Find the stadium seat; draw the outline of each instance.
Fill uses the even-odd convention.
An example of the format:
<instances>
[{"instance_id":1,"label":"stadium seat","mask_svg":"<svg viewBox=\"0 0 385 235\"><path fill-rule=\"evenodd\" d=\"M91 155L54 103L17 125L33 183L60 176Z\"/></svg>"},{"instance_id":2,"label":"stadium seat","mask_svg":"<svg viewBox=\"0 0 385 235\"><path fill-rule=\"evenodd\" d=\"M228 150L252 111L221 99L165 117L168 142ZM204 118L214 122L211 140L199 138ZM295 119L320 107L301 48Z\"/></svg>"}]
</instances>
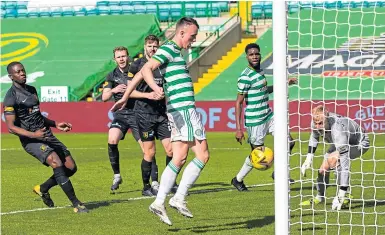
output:
<instances>
[{"instance_id":1,"label":"stadium seat","mask_svg":"<svg viewBox=\"0 0 385 235\"><path fill-rule=\"evenodd\" d=\"M168 21L170 17L170 11L166 9L160 9L159 12L159 21Z\"/></svg>"},{"instance_id":2,"label":"stadium seat","mask_svg":"<svg viewBox=\"0 0 385 235\"><path fill-rule=\"evenodd\" d=\"M185 16L190 17L195 17L195 4L187 3L185 5Z\"/></svg>"},{"instance_id":3,"label":"stadium seat","mask_svg":"<svg viewBox=\"0 0 385 235\"><path fill-rule=\"evenodd\" d=\"M303 9L311 9L313 5L313 3L311 2L306 1L302 1L298 3L300 3L300 8Z\"/></svg>"},{"instance_id":4,"label":"stadium seat","mask_svg":"<svg viewBox=\"0 0 385 235\"><path fill-rule=\"evenodd\" d=\"M134 11L133 6L129 5L122 5L122 14L133 14Z\"/></svg>"},{"instance_id":5,"label":"stadium seat","mask_svg":"<svg viewBox=\"0 0 385 235\"><path fill-rule=\"evenodd\" d=\"M27 9L28 18L34 18L39 17L39 10L36 8L31 7Z\"/></svg>"},{"instance_id":6,"label":"stadium seat","mask_svg":"<svg viewBox=\"0 0 385 235\"><path fill-rule=\"evenodd\" d=\"M51 7L50 9L51 13L51 17L61 17L62 15L62 8L60 7Z\"/></svg>"},{"instance_id":7,"label":"stadium seat","mask_svg":"<svg viewBox=\"0 0 385 235\"><path fill-rule=\"evenodd\" d=\"M62 10L62 16L66 17L69 16L74 16L74 11L72 7L63 7Z\"/></svg>"},{"instance_id":8,"label":"stadium seat","mask_svg":"<svg viewBox=\"0 0 385 235\"><path fill-rule=\"evenodd\" d=\"M312 2L313 7L318 8L323 8L324 7L326 3L323 1L316 1Z\"/></svg>"},{"instance_id":9,"label":"stadium seat","mask_svg":"<svg viewBox=\"0 0 385 235\"><path fill-rule=\"evenodd\" d=\"M145 14L146 12L146 6L142 5L134 5L134 14Z\"/></svg>"},{"instance_id":10,"label":"stadium seat","mask_svg":"<svg viewBox=\"0 0 385 235\"><path fill-rule=\"evenodd\" d=\"M156 16L157 12L157 6L155 5L146 5L146 13L149 14L155 14Z\"/></svg>"},{"instance_id":11,"label":"stadium seat","mask_svg":"<svg viewBox=\"0 0 385 235\"><path fill-rule=\"evenodd\" d=\"M17 4L16 8L19 9L27 9L28 3L29 2L23 1L19 1L21 2L17 2Z\"/></svg>"},{"instance_id":12,"label":"stadium seat","mask_svg":"<svg viewBox=\"0 0 385 235\"><path fill-rule=\"evenodd\" d=\"M131 1L120 1L119 4L121 6L131 6Z\"/></svg>"},{"instance_id":13,"label":"stadium seat","mask_svg":"<svg viewBox=\"0 0 385 235\"><path fill-rule=\"evenodd\" d=\"M170 7L170 11L171 19L173 20L177 20L182 17L182 4L178 3L176 4L171 4Z\"/></svg>"},{"instance_id":14,"label":"stadium seat","mask_svg":"<svg viewBox=\"0 0 385 235\"><path fill-rule=\"evenodd\" d=\"M214 17L219 17L220 13L219 7L212 7L210 8L209 9L209 16ZM213 4L214 6L214 3Z\"/></svg>"},{"instance_id":15,"label":"stadium seat","mask_svg":"<svg viewBox=\"0 0 385 235\"><path fill-rule=\"evenodd\" d=\"M342 8L355 8L356 6L357 5L353 2L349 1L340 1L339 7Z\"/></svg>"},{"instance_id":16,"label":"stadium seat","mask_svg":"<svg viewBox=\"0 0 385 235\"><path fill-rule=\"evenodd\" d=\"M94 6L85 6L84 9L86 13L86 16L94 16L99 14L99 13L96 7Z\"/></svg>"},{"instance_id":17,"label":"stadium seat","mask_svg":"<svg viewBox=\"0 0 385 235\"><path fill-rule=\"evenodd\" d=\"M96 4L97 7L105 6L109 6L109 3L111 2L107 1L98 1Z\"/></svg>"},{"instance_id":18,"label":"stadium seat","mask_svg":"<svg viewBox=\"0 0 385 235\"><path fill-rule=\"evenodd\" d=\"M97 8L100 16L101 15L109 15L110 13L110 8L107 6L99 6Z\"/></svg>"},{"instance_id":19,"label":"stadium seat","mask_svg":"<svg viewBox=\"0 0 385 235\"><path fill-rule=\"evenodd\" d=\"M251 12L253 20L254 19L259 19L263 18L263 11L262 6L258 5L254 6L253 5Z\"/></svg>"},{"instance_id":20,"label":"stadium seat","mask_svg":"<svg viewBox=\"0 0 385 235\"><path fill-rule=\"evenodd\" d=\"M325 3L326 8L333 9L335 9L340 7L340 2L333 1L329 1Z\"/></svg>"},{"instance_id":21,"label":"stadium seat","mask_svg":"<svg viewBox=\"0 0 385 235\"><path fill-rule=\"evenodd\" d=\"M74 9L74 15L77 16L86 16L86 12L84 8L81 6L75 6Z\"/></svg>"},{"instance_id":22,"label":"stadium seat","mask_svg":"<svg viewBox=\"0 0 385 235\"><path fill-rule=\"evenodd\" d=\"M207 3L197 3L196 6L196 17L207 17L208 13Z\"/></svg>"},{"instance_id":23,"label":"stadium seat","mask_svg":"<svg viewBox=\"0 0 385 235\"><path fill-rule=\"evenodd\" d=\"M110 14L113 15L118 15L122 14L122 7L117 5L112 5L114 6L110 6Z\"/></svg>"},{"instance_id":24,"label":"stadium seat","mask_svg":"<svg viewBox=\"0 0 385 235\"><path fill-rule=\"evenodd\" d=\"M51 12L50 8L46 7L42 7L40 8L39 9L39 17L51 17Z\"/></svg>"},{"instance_id":25,"label":"stadium seat","mask_svg":"<svg viewBox=\"0 0 385 235\"><path fill-rule=\"evenodd\" d=\"M266 8L265 9L266 5L263 10L264 12L264 17L270 19L272 18L272 8L268 7Z\"/></svg>"},{"instance_id":26,"label":"stadium seat","mask_svg":"<svg viewBox=\"0 0 385 235\"><path fill-rule=\"evenodd\" d=\"M28 17L28 10L26 9L18 9L17 12L17 17L20 18L24 18Z\"/></svg>"},{"instance_id":27,"label":"stadium seat","mask_svg":"<svg viewBox=\"0 0 385 235\"><path fill-rule=\"evenodd\" d=\"M379 1L364 1L364 5L367 7L379 7L383 6L383 2Z\"/></svg>"},{"instance_id":28,"label":"stadium seat","mask_svg":"<svg viewBox=\"0 0 385 235\"><path fill-rule=\"evenodd\" d=\"M133 6L144 5L145 4L144 1L133 1L132 4Z\"/></svg>"},{"instance_id":29,"label":"stadium seat","mask_svg":"<svg viewBox=\"0 0 385 235\"><path fill-rule=\"evenodd\" d=\"M110 7L114 6L118 6L121 4L117 1L109 1L108 7L109 6Z\"/></svg>"},{"instance_id":30,"label":"stadium seat","mask_svg":"<svg viewBox=\"0 0 385 235\"><path fill-rule=\"evenodd\" d=\"M157 2L155 1L145 1L145 3L144 1L145 5L151 5L156 6Z\"/></svg>"},{"instance_id":31,"label":"stadium seat","mask_svg":"<svg viewBox=\"0 0 385 235\"><path fill-rule=\"evenodd\" d=\"M223 2L218 2L219 7L221 12L229 12L229 3L227 2L225 2L221 1Z\"/></svg>"},{"instance_id":32,"label":"stadium seat","mask_svg":"<svg viewBox=\"0 0 385 235\"><path fill-rule=\"evenodd\" d=\"M16 1L6 1L5 6L6 11L8 9L16 9L17 3Z\"/></svg>"},{"instance_id":33,"label":"stadium seat","mask_svg":"<svg viewBox=\"0 0 385 235\"><path fill-rule=\"evenodd\" d=\"M4 1L1 1L1 9L4 10L5 10L6 4Z\"/></svg>"},{"instance_id":34,"label":"stadium seat","mask_svg":"<svg viewBox=\"0 0 385 235\"><path fill-rule=\"evenodd\" d=\"M4 17L6 13L7 12L3 9L1 9L1 18L5 18Z\"/></svg>"}]
</instances>

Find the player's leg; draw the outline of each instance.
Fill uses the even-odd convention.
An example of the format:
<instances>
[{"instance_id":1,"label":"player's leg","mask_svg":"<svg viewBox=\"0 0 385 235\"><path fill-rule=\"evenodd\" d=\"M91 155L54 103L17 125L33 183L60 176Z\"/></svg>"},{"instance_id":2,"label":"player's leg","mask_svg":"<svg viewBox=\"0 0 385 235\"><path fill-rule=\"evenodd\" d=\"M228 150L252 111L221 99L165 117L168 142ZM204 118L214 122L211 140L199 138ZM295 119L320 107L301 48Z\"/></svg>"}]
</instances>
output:
<instances>
[{"instance_id":1,"label":"player's leg","mask_svg":"<svg viewBox=\"0 0 385 235\"><path fill-rule=\"evenodd\" d=\"M150 184L150 179L152 172L153 166L153 160L155 156L156 151L155 140L155 133L154 129L156 124L156 116L148 114L136 113L135 117L136 119L136 126L132 125L131 129L132 129L134 134L134 129L136 128L140 138L143 148L143 158L141 164L141 168L143 185L142 196L154 196L154 193ZM155 177L157 182L157 171Z\"/></svg>"},{"instance_id":2,"label":"player's leg","mask_svg":"<svg viewBox=\"0 0 385 235\"><path fill-rule=\"evenodd\" d=\"M188 140L192 138L190 130L191 130L190 120L184 111L176 112L168 113L168 119L170 123L171 129L171 139L172 143L173 157L163 172L161 178L159 190L155 201L150 205L149 210L160 218L162 222L170 225L172 224L167 215L164 203L167 195L170 191L173 186L181 168L182 168L186 160L189 148Z\"/></svg>"},{"instance_id":3,"label":"player's leg","mask_svg":"<svg viewBox=\"0 0 385 235\"><path fill-rule=\"evenodd\" d=\"M235 177L231 180L231 184L239 191L246 191L248 190L244 183L244 178L252 171L253 167L250 160L250 155L253 150L258 147L263 147L264 145L264 139L267 133L268 129L268 125L265 125L268 123L265 123L260 125L247 127L248 137L248 142L251 146L251 150L250 154L246 157L244 162L240 170Z\"/></svg>"},{"instance_id":4,"label":"player's leg","mask_svg":"<svg viewBox=\"0 0 385 235\"><path fill-rule=\"evenodd\" d=\"M112 123L109 130L108 137L108 153L111 166L114 174L111 189L112 193L113 192L118 189L119 189L119 186L122 182L122 178L120 174L120 166L119 157L120 159L119 153L118 144L121 139L124 138L124 133L126 133L121 130L122 128L121 124L122 125L119 121L115 119Z\"/></svg>"},{"instance_id":5,"label":"player's leg","mask_svg":"<svg viewBox=\"0 0 385 235\"><path fill-rule=\"evenodd\" d=\"M177 191L175 195L171 198L169 202L170 206L178 210L178 212L187 217L193 218L193 216L189 209L187 208L185 199L188 194L188 191L196 181L199 177L202 171L209 160L210 155L209 152L208 145L205 134L205 130L197 113L195 109L185 110L185 114L187 125L187 133L194 138L193 142L189 142L189 146L195 154L195 158L187 165L184 171ZM173 147L174 152L177 151Z\"/></svg>"}]
</instances>

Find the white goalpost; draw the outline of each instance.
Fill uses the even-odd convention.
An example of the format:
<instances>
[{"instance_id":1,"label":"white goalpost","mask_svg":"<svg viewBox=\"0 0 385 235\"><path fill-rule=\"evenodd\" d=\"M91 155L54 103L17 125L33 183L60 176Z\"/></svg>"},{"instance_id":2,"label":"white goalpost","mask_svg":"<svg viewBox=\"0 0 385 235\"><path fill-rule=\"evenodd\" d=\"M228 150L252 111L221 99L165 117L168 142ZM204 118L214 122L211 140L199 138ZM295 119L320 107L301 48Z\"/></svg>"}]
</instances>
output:
<instances>
[{"instance_id":1,"label":"white goalpost","mask_svg":"<svg viewBox=\"0 0 385 235\"><path fill-rule=\"evenodd\" d=\"M273 2L273 49L274 119L276 133L274 137L275 199L275 234L362 234L375 235L385 234L385 1L290 1L278 0ZM334 168L330 172L330 181L327 185L325 201L307 206L300 205L301 202L311 199L317 195L317 180L319 168L330 145L321 136L313 161L312 169L308 169L306 177L301 174L300 169L306 158L311 130L311 110L318 105L326 106L330 112L349 117L355 121L368 133L370 140L370 149L362 156L350 161L349 197L346 201L345 208L335 211L331 209L332 202L339 189ZM294 136L295 147L290 155L289 151L288 136L289 132ZM291 77L297 77L298 84L289 88L286 80ZM289 177L296 179L296 183L289 185Z\"/></svg>"}]
</instances>

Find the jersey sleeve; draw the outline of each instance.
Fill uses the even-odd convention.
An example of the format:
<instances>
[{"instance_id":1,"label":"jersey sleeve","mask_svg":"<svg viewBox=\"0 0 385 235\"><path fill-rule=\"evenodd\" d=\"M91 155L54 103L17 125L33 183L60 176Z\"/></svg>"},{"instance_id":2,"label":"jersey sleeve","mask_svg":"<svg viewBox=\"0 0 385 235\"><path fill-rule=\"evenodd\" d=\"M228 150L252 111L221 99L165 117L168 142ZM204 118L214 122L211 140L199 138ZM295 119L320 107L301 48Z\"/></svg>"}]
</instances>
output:
<instances>
[{"instance_id":1,"label":"jersey sleeve","mask_svg":"<svg viewBox=\"0 0 385 235\"><path fill-rule=\"evenodd\" d=\"M15 115L16 103L16 99L14 95L10 92L8 92L4 98L3 105L4 115Z\"/></svg>"},{"instance_id":2,"label":"jersey sleeve","mask_svg":"<svg viewBox=\"0 0 385 235\"><path fill-rule=\"evenodd\" d=\"M104 84L103 85L103 89L106 88L112 89L113 87L113 83L111 79L111 74L108 74L106 78L106 80Z\"/></svg>"},{"instance_id":3,"label":"jersey sleeve","mask_svg":"<svg viewBox=\"0 0 385 235\"><path fill-rule=\"evenodd\" d=\"M160 65L166 64L173 61L173 57L172 55L176 53L174 52L173 51L172 46L168 45L162 45L152 57L154 59L160 62L162 64Z\"/></svg>"},{"instance_id":4,"label":"jersey sleeve","mask_svg":"<svg viewBox=\"0 0 385 235\"><path fill-rule=\"evenodd\" d=\"M242 76L238 78L237 86L237 90L239 94L244 94L248 93L248 89L249 90L251 86L251 82L247 76Z\"/></svg>"}]
</instances>

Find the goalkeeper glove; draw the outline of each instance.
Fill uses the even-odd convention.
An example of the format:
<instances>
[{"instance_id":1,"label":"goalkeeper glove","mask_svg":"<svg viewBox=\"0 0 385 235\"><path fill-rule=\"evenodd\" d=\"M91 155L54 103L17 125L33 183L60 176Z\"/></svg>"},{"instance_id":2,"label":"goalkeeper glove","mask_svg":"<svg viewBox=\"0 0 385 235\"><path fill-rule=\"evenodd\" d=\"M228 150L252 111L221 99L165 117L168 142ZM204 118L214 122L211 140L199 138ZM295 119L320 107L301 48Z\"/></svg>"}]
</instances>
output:
<instances>
[{"instance_id":1,"label":"goalkeeper glove","mask_svg":"<svg viewBox=\"0 0 385 235\"><path fill-rule=\"evenodd\" d=\"M315 154L309 153L308 152L305 162L302 164L301 169L301 175L302 173L303 177L306 177L306 171L307 169L311 169L312 167L312 163L314 155Z\"/></svg>"}]
</instances>

